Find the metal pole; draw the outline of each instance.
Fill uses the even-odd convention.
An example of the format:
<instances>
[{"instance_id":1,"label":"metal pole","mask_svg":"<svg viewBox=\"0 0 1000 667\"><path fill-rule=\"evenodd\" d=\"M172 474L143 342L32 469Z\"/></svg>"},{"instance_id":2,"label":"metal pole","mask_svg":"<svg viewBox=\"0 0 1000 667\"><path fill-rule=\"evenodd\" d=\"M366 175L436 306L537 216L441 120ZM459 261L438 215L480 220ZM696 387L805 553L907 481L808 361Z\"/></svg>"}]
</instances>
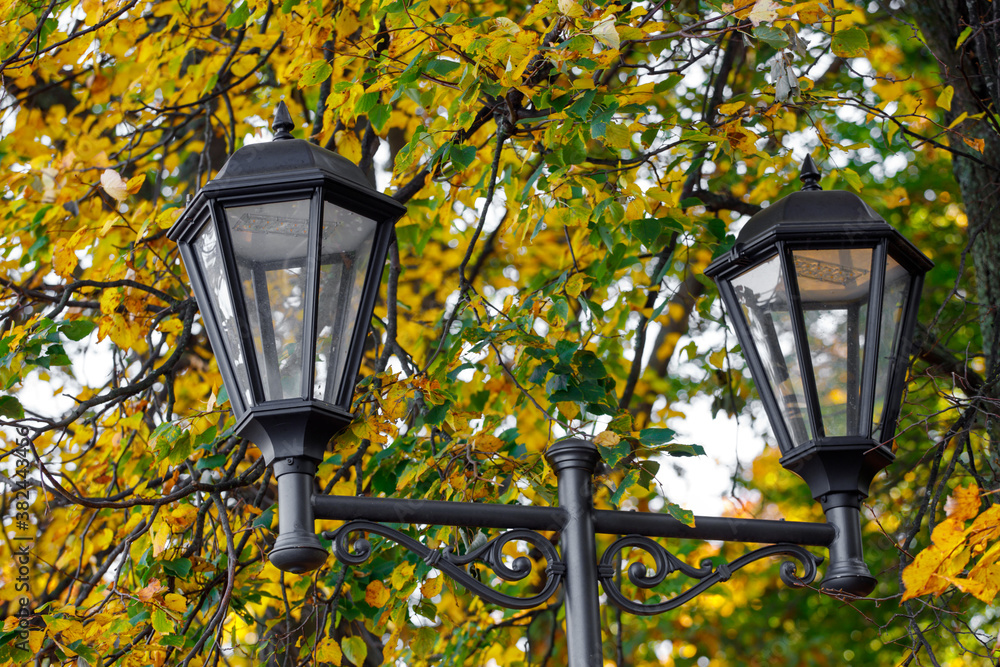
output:
<instances>
[{"instance_id":1,"label":"metal pole","mask_svg":"<svg viewBox=\"0 0 1000 667\"><path fill-rule=\"evenodd\" d=\"M546 507L432 500L337 496L317 494L312 499L316 519L345 521L362 520L386 523L442 525L484 528L507 529L523 528L533 530L561 531L565 523L565 512L558 507Z\"/></svg>"},{"instance_id":2,"label":"metal pole","mask_svg":"<svg viewBox=\"0 0 1000 667\"><path fill-rule=\"evenodd\" d=\"M593 503L592 476L600 455L595 445L587 441L569 438L547 448L546 457L557 476L560 507L566 511L566 524L560 538L560 551L566 570L564 583L565 599L565 626L568 656L568 667L599 667L603 664Z\"/></svg>"},{"instance_id":3,"label":"metal pole","mask_svg":"<svg viewBox=\"0 0 1000 667\"><path fill-rule=\"evenodd\" d=\"M695 526L688 526L668 515L649 512L605 510L596 510L594 514L596 533L622 535L635 534L651 537L728 541L733 542L770 544L775 543L791 543L800 545L829 546L837 536L837 528L827 523L799 522L794 521L695 516Z\"/></svg>"}]
</instances>

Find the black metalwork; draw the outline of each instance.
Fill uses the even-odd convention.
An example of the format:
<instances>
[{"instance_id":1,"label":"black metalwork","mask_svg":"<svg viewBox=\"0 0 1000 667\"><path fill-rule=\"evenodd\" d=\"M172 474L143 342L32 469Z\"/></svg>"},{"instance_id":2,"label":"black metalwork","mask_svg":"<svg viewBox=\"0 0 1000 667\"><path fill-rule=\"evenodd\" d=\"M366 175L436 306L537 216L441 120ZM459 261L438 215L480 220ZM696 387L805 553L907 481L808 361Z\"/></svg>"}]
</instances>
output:
<instances>
[{"instance_id":1,"label":"black metalwork","mask_svg":"<svg viewBox=\"0 0 1000 667\"><path fill-rule=\"evenodd\" d=\"M624 611L638 615L656 615L681 606L717 583L728 581L734 572L757 560L777 556L784 556L797 560L803 566L803 574L798 576L796 564L788 559L780 565L780 575L785 584L794 587L806 586L814 581L817 571L817 566L823 560L800 546L792 544L779 544L762 547L750 552L731 562L714 566L710 560L703 560L700 567L696 568L684 562L652 539L638 535L629 535L616 541L605 550L599 566L599 577L604 591L611 602ZM642 563L634 562L629 565L627 571L629 581L636 586L645 589L652 589L662 583L669 575L677 573L699 581L694 586L665 601L652 603L638 603L625 596L617 581L619 570L619 553L630 548L638 548L650 554L654 561L654 568L651 574Z\"/></svg>"},{"instance_id":2,"label":"black metalwork","mask_svg":"<svg viewBox=\"0 0 1000 667\"><path fill-rule=\"evenodd\" d=\"M236 433L255 442L274 469L278 487L279 534L268 558L280 569L301 574L323 566L328 554L315 533L315 520L347 521L330 536L337 559L350 566L365 562L372 554L372 545L363 535L378 535L405 548L485 601L512 609L529 609L546 603L562 585L569 667L601 666L600 588L612 603L632 614L653 615L678 607L755 560L784 556L779 573L786 584L800 588L813 582L821 559L803 547L827 547L831 559L820 589L835 594L867 595L876 585L861 556L860 504L875 474L894 459L888 443L894 435L923 275L932 263L855 194L819 189L820 174L810 157L802 167L803 188L750 218L732 250L712 263L705 272L718 283L783 456L781 464L804 478L826 513L826 524L696 516L692 527L664 514L595 510L593 476L601 455L594 443L574 437L551 445L545 455L558 480L559 506L549 507L319 495L314 490L315 473L331 437L351 420L350 403L393 226L406 208L372 188L359 168L340 156L293 137L294 123L282 104L274 120L275 142L242 147L195 197L168 235L178 243L237 419ZM271 308L264 268L274 258L264 251L238 267L234 238L257 232L300 236L307 225L305 254L299 244L283 246L276 261L300 279L303 308L300 350L280 350L275 333L264 330ZM843 364L848 398L843 405L823 402L813 362L810 317L836 311L844 319ZM430 547L387 523L500 529L506 531L465 554ZM727 563L691 566L654 541L654 537L767 544ZM626 568L632 585L651 590L675 573L697 583L667 600L641 604L628 598L620 587L622 553L633 548L647 552L655 562L652 571L635 561ZM370 263L352 286L348 265L362 266L351 252L365 242L347 235L324 249L327 206L334 225L365 219L355 230L371 235ZM347 341L331 337L322 362L320 321L343 316L349 303L358 310ZM504 593L487 584L523 581L541 559L546 563L544 583L524 596ZM242 207L281 205L246 227L230 227L229 212ZM787 380L792 360L802 376L789 392L770 384L769 363ZM299 389L281 384L280 352L297 355L284 368L297 364ZM504 546L516 541L528 543L540 559L504 557ZM336 276L337 293L321 300L335 311L320 311L321 276ZM780 331L793 337L796 349L785 355L774 315L790 320ZM597 561L597 534L620 535ZM257 357L252 320L256 317L268 342ZM883 291L896 301L889 318L882 319ZM320 390L313 373L324 362L326 382ZM747 317L763 319L756 341ZM309 205L307 222L299 206ZM492 572L473 570L479 562ZM782 279L770 280L776 266Z\"/></svg>"},{"instance_id":3,"label":"black metalwork","mask_svg":"<svg viewBox=\"0 0 1000 667\"><path fill-rule=\"evenodd\" d=\"M715 279L781 451L781 465L804 479L839 533L830 550L831 561L822 589L866 596L876 583L863 561L859 527L861 501L867 497L874 476L894 460L890 442L894 438L923 276L934 264L854 193L820 189L817 165L809 157L802 168L803 187L753 216L739 233L732 251L714 260L704 273ZM827 365L822 387L817 366ZM836 390L845 397L843 402L829 400Z\"/></svg>"},{"instance_id":4,"label":"black metalwork","mask_svg":"<svg viewBox=\"0 0 1000 667\"><path fill-rule=\"evenodd\" d=\"M528 609L541 605L554 594L567 570L549 539L534 531L523 529L508 530L465 555L454 554L450 549L432 549L402 532L374 522L359 520L347 523L335 531L323 535L332 539L335 557L347 566L364 563L373 554L370 542L363 538L352 541L350 536L357 533L371 533L387 538L419 556L431 567L436 568L477 596L491 603L511 609ZM485 563L499 579L510 582L521 581L533 571L532 560L524 556L516 557L509 566L504 561L503 549L506 544L517 541L526 542L539 551L546 562L544 585L540 591L532 595L521 597L501 593L486 585L476 576L467 571L467 566L475 562Z\"/></svg>"}]
</instances>

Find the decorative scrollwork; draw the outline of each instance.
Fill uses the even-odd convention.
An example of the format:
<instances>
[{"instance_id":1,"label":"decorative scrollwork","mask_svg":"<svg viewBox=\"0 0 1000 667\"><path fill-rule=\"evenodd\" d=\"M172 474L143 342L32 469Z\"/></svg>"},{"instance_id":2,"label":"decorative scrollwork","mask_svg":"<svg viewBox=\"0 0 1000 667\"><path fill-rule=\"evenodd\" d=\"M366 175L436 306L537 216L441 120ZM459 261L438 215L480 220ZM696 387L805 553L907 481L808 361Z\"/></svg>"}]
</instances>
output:
<instances>
[{"instance_id":1,"label":"decorative scrollwork","mask_svg":"<svg viewBox=\"0 0 1000 667\"><path fill-rule=\"evenodd\" d=\"M675 608L684 604L717 583L728 580L734 572L754 561L773 556L785 556L800 562L804 573L799 577L795 561L787 560L780 565L780 575L785 584L794 587L806 586L814 580L817 573L817 565L824 560L800 546L791 544L779 544L766 546L752 551L729 563L723 563L714 569L710 560L704 560L698 568L688 565L650 538L630 534L617 540L607 548L600 561L598 574L605 592L610 600L622 610L639 615L655 615ZM617 570L616 562L618 553L631 546L650 553L654 561L654 568L651 574L643 564L634 561L627 570L629 580L639 588L650 589L663 582L668 575L678 572L699 582L693 587L665 601L647 604L634 602L625 596L615 581Z\"/></svg>"},{"instance_id":2,"label":"decorative scrollwork","mask_svg":"<svg viewBox=\"0 0 1000 667\"><path fill-rule=\"evenodd\" d=\"M333 540L334 555L344 564L355 565L365 562L371 556L372 546L364 537L351 542L351 535L359 533L377 534L394 542L423 558L427 564L439 570L474 594L489 602L512 609L529 609L540 605L550 598L559 585L565 572L565 566L551 542L539 533L525 529L516 529L507 531L489 541L484 545L464 555L453 554L449 549L432 549L399 531L377 523L361 520L347 522L335 532L323 534ZM538 549L546 561L545 584L539 593L526 597L519 597L501 593L487 586L466 571L465 566L476 561L486 564L500 579L513 582L522 580L532 572L532 561L522 556L514 559L509 566L504 562L503 547L512 541L524 541Z\"/></svg>"}]
</instances>

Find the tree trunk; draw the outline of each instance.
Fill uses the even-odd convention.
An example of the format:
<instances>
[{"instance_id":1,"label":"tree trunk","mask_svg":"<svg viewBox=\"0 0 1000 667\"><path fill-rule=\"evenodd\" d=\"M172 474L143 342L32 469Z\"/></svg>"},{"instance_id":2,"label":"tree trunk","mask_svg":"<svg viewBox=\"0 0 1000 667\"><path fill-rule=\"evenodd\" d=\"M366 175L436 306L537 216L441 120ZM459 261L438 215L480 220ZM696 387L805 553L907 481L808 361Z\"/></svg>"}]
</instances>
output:
<instances>
[{"instance_id":1,"label":"tree trunk","mask_svg":"<svg viewBox=\"0 0 1000 667\"><path fill-rule=\"evenodd\" d=\"M997 112L1000 107L1000 63L997 58L1000 41L1000 4L986 0L920 0L909 5L928 47L939 64L942 82L955 88L948 123L965 113L971 116L983 114L982 119L967 119L954 128L962 135L949 136L949 144L958 151L953 158L953 173L961 190L968 222L970 251L976 276L976 298L979 306L987 368L987 390L996 393L995 370L1000 359L1000 218L1000 121ZM961 137L985 142L982 152L966 144ZM968 34L963 43L955 48L966 29Z\"/></svg>"}]
</instances>

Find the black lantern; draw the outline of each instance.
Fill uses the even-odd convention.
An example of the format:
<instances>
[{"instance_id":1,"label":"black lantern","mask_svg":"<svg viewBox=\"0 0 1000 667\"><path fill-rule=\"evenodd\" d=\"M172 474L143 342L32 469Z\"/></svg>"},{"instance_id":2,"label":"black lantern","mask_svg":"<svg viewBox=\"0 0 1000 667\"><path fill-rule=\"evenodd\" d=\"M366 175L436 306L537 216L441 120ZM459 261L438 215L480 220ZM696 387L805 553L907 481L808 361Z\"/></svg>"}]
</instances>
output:
<instances>
[{"instance_id":1,"label":"black lantern","mask_svg":"<svg viewBox=\"0 0 1000 667\"><path fill-rule=\"evenodd\" d=\"M781 465L803 477L830 520L841 528L844 549L831 548L831 563L822 586L865 595L875 584L861 558L857 513L874 476L895 458L889 444L894 437L923 277L933 263L858 197L845 191L822 191L818 184L820 174L809 156L802 169L803 188L754 215L742 229L732 250L712 263L704 273L716 280L781 452Z\"/></svg>"},{"instance_id":2,"label":"black lantern","mask_svg":"<svg viewBox=\"0 0 1000 667\"><path fill-rule=\"evenodd\" d=\"M179 246L237 420L236 433L256 443L282 483L305 493L311 486L315 465L322 461L328 440L351 421L350 406L393 226L406 207L373 189L361 169L342 157L290 134L294 126L283 102L278 104L273 125L274 141L241 147L197 194L168 234ZM308 550L318 546L309 517L297 515L288 519ZM282 546L286 522L281 515L282 532L275 550Z\"/></svg>"}]
</instances>

